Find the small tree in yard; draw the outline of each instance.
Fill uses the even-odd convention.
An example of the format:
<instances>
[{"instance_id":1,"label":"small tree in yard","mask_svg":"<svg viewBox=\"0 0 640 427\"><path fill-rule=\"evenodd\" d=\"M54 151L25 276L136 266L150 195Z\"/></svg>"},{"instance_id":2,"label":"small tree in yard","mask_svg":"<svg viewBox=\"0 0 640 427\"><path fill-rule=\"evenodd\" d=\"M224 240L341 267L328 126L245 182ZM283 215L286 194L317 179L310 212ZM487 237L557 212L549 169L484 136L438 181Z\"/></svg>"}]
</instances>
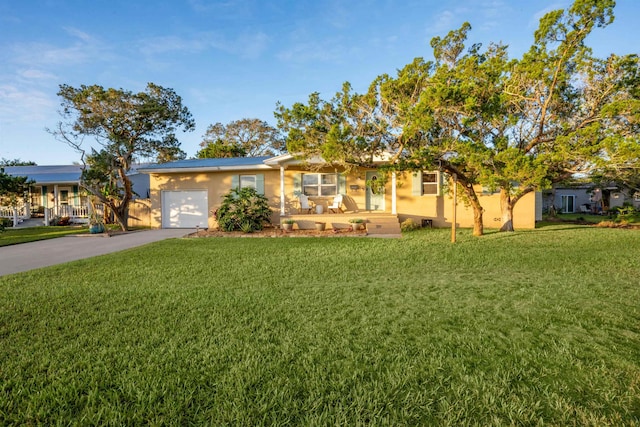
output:
<instances>
[{"instance_id":1,"label":"small tree in yard","mask_svg":"<svg viewBox=\"0 0 640 427\"><path fill-rule=\"evenodd\" d=\"M26 177L14 176L5 173L3 168L0 166L0 204L7 204L15 208L17 207L20 200L26 198L30 186L33 182ZM0 224L0 231L4 228L2 224Z\"/></svg>"},{"instance_id":2,"label":"small tree in yard","mask_svg":"<svg viewBox=\"0 0 640 427\"><path fill-rule=\"evenodd\" d=\"M185 131L193 131L195 124L188 109L182 105L182 99L173 90L149 83L144 92L134 93L120 89L105 89L97 85L76 88L61 84L58 94L62 99L62 115L65 121L59 123L56 130L49 132L69 145L81 154L84 167L80 185L111 210L122 230L127 230L129 204L133 197L132 184L128 174L135 159L154 156L159 163L186 157L175 134L180 127ZM100 146L99 150L92 149L88 155L82 145L84 136L92 136Z\"/></svg>"},{"instance_id":3,"label":"small tree in yard","mask_svg":"<svg viewBox=\"0 0 640 427\"><path fill-rule=\"evenodd\" d=\"M269 207L267 198L259 194L254 188L244 188L239 190L234 189L224 196L222 204L215 214L215 218L217 221L220 229L224 231L242 231L246 233L262 230L266 224L270 224L272 211Z\"/></svg>"}]
</instances>

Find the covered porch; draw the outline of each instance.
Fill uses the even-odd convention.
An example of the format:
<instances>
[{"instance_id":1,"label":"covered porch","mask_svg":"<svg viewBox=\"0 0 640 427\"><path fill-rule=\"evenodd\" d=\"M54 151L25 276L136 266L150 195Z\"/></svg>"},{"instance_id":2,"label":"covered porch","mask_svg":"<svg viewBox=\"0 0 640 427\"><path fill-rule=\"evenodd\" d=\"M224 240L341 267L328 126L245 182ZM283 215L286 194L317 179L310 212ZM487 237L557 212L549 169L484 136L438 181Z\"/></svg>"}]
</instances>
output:
<instances>
[{"instance_id":1,"label":"covered porch","mask_svg":"<svg viewBox=\"0 0 640 427\"><path fill-rule=\"evenodd\" d=\"M348 171L341 170L327 164L321 159L313 159L303 162L289 154L267 159L264 163L275 169L279 169L279 182L274 191L279 200L279 214L281 219L311 214L318 216L328 215L327 220L343 213L353 218L365 215L397 215L397 201L398 178L395 172L390 172L388 182L378 170L373 168L361 168ZM305 212L301 207L300 195L306 196L311 203L310 211ZM342 198L339 213L329 211L337 196ZM385 159L377 159L374 163L384 164Z\"/></svg>"},{"instance_id":2,"label":"covered porch","mask_svg":"<svg viewBox=\"0 0 640 427\"><path fill-rule=\"evenodd\" d=\"M360 219L364 227L368 224L379 222L393 221L398 222L398 216L389 213L370 211L361 211L359 212L351 212L332 214L334 213L324 213L320 214L314 213L304 214L291 214L279 217L281 225L286 220L292 220L296 222L294 228L305 230L314 229L316 223L326 223L326 228L345 229L353 226L351 220Z\"/></svg>"}]
</instances>

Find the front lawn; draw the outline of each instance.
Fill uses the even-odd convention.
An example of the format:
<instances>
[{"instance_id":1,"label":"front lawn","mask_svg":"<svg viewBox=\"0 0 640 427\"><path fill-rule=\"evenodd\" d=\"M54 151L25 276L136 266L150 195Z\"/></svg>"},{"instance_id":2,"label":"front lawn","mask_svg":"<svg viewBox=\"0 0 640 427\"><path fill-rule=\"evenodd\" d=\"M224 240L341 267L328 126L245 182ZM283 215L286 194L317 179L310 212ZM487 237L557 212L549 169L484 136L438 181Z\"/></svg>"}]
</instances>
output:
<instances>
[{"instance_id":1,"label":"front lawn","mask_svg":"<svg viewBox=\"0 0 640 427\"><path fill-rule=\"evenodd\" d=\"M39 227L21 228L14 229L9 227L0 233L0 246L4 246L54 238L60 237L73 234L87 233L88 231L87 227L79 226L43 226Z\"/></svg>"},{"instance_id":2,"label":"front lawn","mask_svg":"<svg viewBox=\"0 0 640 427\"><path fill-rule=\"evenodd\" d=\"M399 240L356 238L273 238L251 239L209 238L170 240L120 253L0 278L0 424L219 425L613 425L640 425L640 235L638 231L593 228L564 224L529 231L472 238L468 229L459 232L459 244L449 244L449 230L419 230Z\"/></svg>"}]
</instances>

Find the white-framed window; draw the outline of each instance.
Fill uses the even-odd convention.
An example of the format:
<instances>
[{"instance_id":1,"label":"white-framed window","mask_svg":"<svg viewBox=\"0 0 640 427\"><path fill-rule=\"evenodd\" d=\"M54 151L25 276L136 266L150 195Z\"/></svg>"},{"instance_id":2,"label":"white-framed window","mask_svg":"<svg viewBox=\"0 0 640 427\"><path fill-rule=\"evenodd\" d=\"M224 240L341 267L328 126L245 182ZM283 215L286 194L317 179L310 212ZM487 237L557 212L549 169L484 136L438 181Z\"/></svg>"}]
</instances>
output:
<instances>
[{"instance_id":1,"label":"white-framed window","mask_svg":"<svg viewBox=\"0 0 640 427\"><path fill-rule=\"evenodd\" d=\"M239 188L241 189L246 188L250 188L257 189L257 180L256 175L240 175L239 178Z\"/></svg>"},{"instance_id":2,"label":"white-framed window","mask_svg":"<svg viewBox=\"0 0 640 427\"><path fill-rule=\"evenodd\" d=\"M245 188L252 188L256 190L259 194L264 195L264 174L240 174L236 175L231 175L231 188L238 190Z\"/></svg>"},{"instance_id":3,"label":"white-framed window","mask_svg":"<svg viewBox=\"0 0 640 427\"><path fill-rule=\"evenodd\" d=\"M425 195L430 196L441 196L441 179L440 172L436 171L420 171L418 172L413 172L412 181L412 194L415 196L421 196Z\"/></svg>"},{"instance_id":4,"label":"white-framed window","mask_svg":"<svg viewBox=\"0 0 640 427\"><path fill-rule=\"evenodd\" d=\"M334 196L338 194L338 183L337 174L333 173L331 174L313 173L305 174L302 175L302 193L308 196Z\"/></svg>"},{"instance_id":5,"label":"white-framed window","mask_svg":"<svg viewBox=\"0 0 640 427\"><path fill-rule=\"evenodd\" d=\"M422 171L422 195L439 195L439 176L438 172L428 171Z\"/></svg>"}]
</instances>

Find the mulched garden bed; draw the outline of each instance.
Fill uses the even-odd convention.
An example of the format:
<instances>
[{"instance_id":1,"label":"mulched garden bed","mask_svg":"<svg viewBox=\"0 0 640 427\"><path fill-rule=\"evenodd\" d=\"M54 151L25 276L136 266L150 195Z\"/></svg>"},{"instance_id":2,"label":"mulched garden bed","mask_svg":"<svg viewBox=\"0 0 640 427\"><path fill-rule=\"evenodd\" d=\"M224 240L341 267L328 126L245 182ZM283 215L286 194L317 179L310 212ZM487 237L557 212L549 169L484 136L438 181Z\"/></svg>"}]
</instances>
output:
<instances>
[{"instance_id":1,"label":"mulched garden bed","mask_svg":"<svg viewBox=\"0 0 640 427\"><path fill-rule=\"evenodd\" d=\"M323 231L311 230L305 230L295 229L291 231L285 231L279 228L271 227L258 232L248 233L239 232L241 231L228 232L217 230L199 230L198 232L189 234L187 237L237 237L262 238L295 237L360 237L368 235L366 230L362 229L353 232L351 228L333 229L329 228Z\"/></svg>"}]
</instances>

